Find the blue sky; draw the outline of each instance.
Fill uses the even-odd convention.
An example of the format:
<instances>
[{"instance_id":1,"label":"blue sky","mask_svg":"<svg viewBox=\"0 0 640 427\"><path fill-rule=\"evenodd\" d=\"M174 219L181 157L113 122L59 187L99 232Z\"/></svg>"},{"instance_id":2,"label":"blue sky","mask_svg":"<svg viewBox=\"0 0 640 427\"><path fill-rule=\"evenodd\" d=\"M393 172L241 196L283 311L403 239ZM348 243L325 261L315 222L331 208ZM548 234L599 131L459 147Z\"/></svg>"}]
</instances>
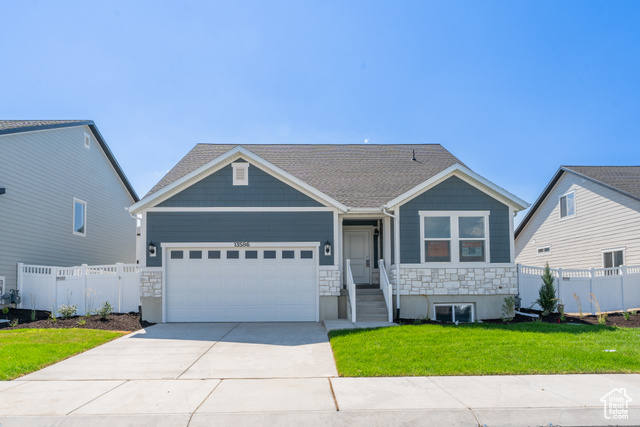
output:
<instances>
[{"instance_id":1,"label":"blue sky","mask_svg":"<svg viewBox=\"0 0 640 427\"><path fill-rule=\"evenodd\" d=\"M640 3L636 1L201 1L91 1L3 1L0 23L1 78L0 117L6 119L93 119L141 197L196 143L440 143L477 172L532 204L559 165L639 165L640 145Z\"/></svg>"}]
</instances>

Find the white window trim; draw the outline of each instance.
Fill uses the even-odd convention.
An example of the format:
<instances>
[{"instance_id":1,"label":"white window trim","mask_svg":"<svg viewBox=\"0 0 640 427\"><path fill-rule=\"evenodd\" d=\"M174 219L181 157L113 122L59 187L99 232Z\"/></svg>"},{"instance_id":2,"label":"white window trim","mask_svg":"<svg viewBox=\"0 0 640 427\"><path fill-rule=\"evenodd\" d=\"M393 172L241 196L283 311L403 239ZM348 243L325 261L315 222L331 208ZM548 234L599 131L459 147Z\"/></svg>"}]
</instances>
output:
<instances>
[{"instance_id":1,"label":"white window trim","mask_svg":"<svg viewBox=\"0 0 640 427\"><path fill-rule=\"evenodd\" d=\"M233 186L248 185L249 183L249 178L248 173L249 163L247 162L243 162L239 163L232 163L233 173ZM245 179L243 180L238 180L237 177L237 169L244 169L244 173Z\"/></svg>"},{"instance_id":2,"label":"white window trim","mask_svg":"<svg viewBox=\"0 0 640 427\"><path fill-rule=\"evenodd\" d=\"M423 266L433 266L440 264L450 266L463 264L468 265L479 266L490 263L490 234L489 221L490 211L419 211L420 223L420 261ZM424 218L431 216L449 217L451 222L451 238L439 240L450 240L451 262L425 262L425 255ZM485 244L485 260L480 262L473 262L469 261L461 262L459 258L459 228L458 217L477 217L484 217L485 229L485 239L462 239L465 240L484 240Z\"/></svg>"},{"instance_id":3,"label":"white window trim","mask_svg":"<svg viewBox=\"0 0 640 427\"><path fill-rule=\"evenodd\" d=\"M89 134L85 132L84 135L84 147L88 149L90 149L91 143L91 138Z\"/></svg>"},{"instance_id":4,"label":"white window trim","mask_svg":"<svg viewBox=\"0 0 640 427\"><path fill-rule=\"evenodd\" d=\"M73 198L72 209L73 213L72 218L72 230L73 234L79 236L86 237L87 231L87 202L83 200L75 198ZM76 212L75 207L76 203L81 203L84 207L84 233L77 232L75 229L75 218Z\"/></svg>"},{"instance_id":5,"label":"white window trim","mask_svg":"<svg viewBox=\"0 0 640 427\"><path fill-rule=\"evenodd\" d=\"M604 254L607 253L611 253L615 252L622 251L623 255L623 263L620 265L622 266L626 265L626 247L619 247L617 248L609 249L605 249L601 250L602 257L602 268L608 268L605 265ZM613 268L620 268L618 267L610 267Z\"/></svg>"},{"instance_id":6,"label":"white window trim","mask_svg":"<svg viewBox=\"0 0 640 427\"><path fill-rule=\"evenodd\" d=\"M471 321L467 323L471 323L475 322L476 317L475 316L475 304L467 302L461 302L459 303L434 303L433 306L434 310L433 311L433 316L431 320L436 321L436 307L441 306L448 306L452 307L452 316L453 314L452 321L454 322L456 321L455 316L455 310L454 306L459 305L467 305L471 306Z\"/></svg>"},{"instance_id":7,"label":"white window trim","mask_svg":"<svg viewBox=\"0 0 640 427\"><path fill-rule=\"evenodd\" d=\"M562 221L574 218L577 216L577 207L575 190L571 190L559 196L558 197L559 217L561 221ZM573 194L574 209L574 213L571 215L567 215L563 217L562 216L562 208L561 204L562 202L562 198L567 196L571 194Z\"/></svg>"},{"instance_id":8,"label":"white window trim","mask_svg":"<svg viewBox=\"0 0 640 427\"><path fill-rule=\"evenodd\" d=\"M543 246L537 247L536 252L537 250L537 256L543 256L548 255L550 254L552 245L547 245ZM540 252L541 249L546 249L547 248L550 250L546 251Z\"/></svg>"}]
</instances>

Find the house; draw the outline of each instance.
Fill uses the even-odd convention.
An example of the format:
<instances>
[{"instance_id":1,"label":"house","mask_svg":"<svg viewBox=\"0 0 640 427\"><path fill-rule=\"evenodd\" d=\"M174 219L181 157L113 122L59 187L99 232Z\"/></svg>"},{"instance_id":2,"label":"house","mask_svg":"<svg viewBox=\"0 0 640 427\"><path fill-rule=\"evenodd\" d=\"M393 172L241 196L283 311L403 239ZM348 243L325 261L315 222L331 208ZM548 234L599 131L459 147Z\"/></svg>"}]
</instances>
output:
<instances>
[{"instance_id":1,"label":"house","mask_svg":"<svg viewBox=\"0 0 640 427\"><path fill-rule=\"evenodd\" d=\"M469 320L499 317L504 296L517 293L513 227L513 216L528 204L469 169L440 145L244 145L198 144L141 200L129 208L132 213L141 215L141 238L146 250L142 263L141 298L143 319L159 322L206 321L314 321L344 317L348 299L345 288L350 277L362 287L377 288L388 277L393 284L395 315L405 318L430 316L443 320ZM354 300L374 299L371 293L380 290L363 289ZM374 314L361 310L364 318L371 320Z\"/></svg>"},{"instance_id":2,"label":"house","mask_svg":"<svg viewBox=\"0 0 640 427\"><path fill-rule=\"evenodd\" d=\"M117 262L134 263L136 220L126 208L139 199L93 121L53 120L48 121L0 120L0 254L0 275L7 280L4 292L17 287L17 262L40 265L74 266L84 264L112 264ZM22 301L29 307L30 301Z\"/></svg>"},{"instance_id":3,"label":"house","mask_svg":"<svg viewBox=\"0 0 640 427\"><path fill-rule=\"evenodd\" d=\"M547 261L552 268L605 268L640 264L640 166L561 166L517 228L516 233L516 261L521 264L533 266L544 266Z\"/></svg>"}]
</instances>

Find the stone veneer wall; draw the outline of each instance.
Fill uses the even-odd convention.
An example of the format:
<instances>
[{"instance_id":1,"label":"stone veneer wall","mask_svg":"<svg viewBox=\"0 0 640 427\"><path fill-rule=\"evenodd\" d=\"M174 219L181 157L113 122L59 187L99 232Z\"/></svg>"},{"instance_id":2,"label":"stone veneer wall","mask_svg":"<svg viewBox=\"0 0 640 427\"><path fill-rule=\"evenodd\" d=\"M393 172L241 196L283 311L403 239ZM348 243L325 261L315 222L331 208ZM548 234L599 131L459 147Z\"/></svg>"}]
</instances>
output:
<instances>
[{"instance_id":1,"label":"stone veneer wall","mask_svg":"<svg viewBox=\"0 0 640 427\"><path fill-rule=\"evenodd\" d=\"M162 271L158 269L141 268L140 277L140 293L141 297L162 297Z\"/></svg>"},{"instance_id":2,"label":"stone veneer wall","mask_svg":"<svg viewBox=\"0 0 640 427\"><path fill-rule=\"evenodd\" d=\"M518 293L517 270L515 266L511 267L456 268L426 268L400 267L400 295L493 295L510 294L514 295ZM389 269L390 281L395 284L396 269L394 265Z\"/></svg>"},{"instance_id":3,"label":"stone veneer wall","mask_svg":"<svg viewBox=\"0 0 640 427\"><path fill-rule=\"evenodd\" d=\"M340 296L340 272L338 266L319 266L319 290L320 296Z\"/></svg>"}]
</instances>

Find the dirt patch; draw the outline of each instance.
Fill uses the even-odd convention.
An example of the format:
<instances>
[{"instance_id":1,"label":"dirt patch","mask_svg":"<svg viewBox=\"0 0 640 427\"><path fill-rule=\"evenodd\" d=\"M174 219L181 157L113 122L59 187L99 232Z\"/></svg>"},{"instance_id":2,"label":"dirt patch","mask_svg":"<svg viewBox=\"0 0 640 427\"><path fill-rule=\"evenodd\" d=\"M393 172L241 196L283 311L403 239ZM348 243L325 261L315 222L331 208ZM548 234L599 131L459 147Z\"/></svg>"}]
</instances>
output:
<instances>
[{"instance_id":1,"label":"dirt patch","mask_svg":"<svg viewBox=\"0 0 640 427\"><path fill-rule=\"evenodd\" d=\"M68 319L59 318L54 322L50 317L50 311L35 310L35 320L31 321L32 310L26 309L16 309L12 308L7 315L0 313L0 319L18 320L18 324L13 327L7 322L0 323L0 330L5 330L25 328L73 328L94 329L132 332L152 325L154 324L141 320L139 313L135 313L113 314L109 315L107 320L102 320L99 315L85 316L75 316Z\"/></svg>"}]
</instances>

